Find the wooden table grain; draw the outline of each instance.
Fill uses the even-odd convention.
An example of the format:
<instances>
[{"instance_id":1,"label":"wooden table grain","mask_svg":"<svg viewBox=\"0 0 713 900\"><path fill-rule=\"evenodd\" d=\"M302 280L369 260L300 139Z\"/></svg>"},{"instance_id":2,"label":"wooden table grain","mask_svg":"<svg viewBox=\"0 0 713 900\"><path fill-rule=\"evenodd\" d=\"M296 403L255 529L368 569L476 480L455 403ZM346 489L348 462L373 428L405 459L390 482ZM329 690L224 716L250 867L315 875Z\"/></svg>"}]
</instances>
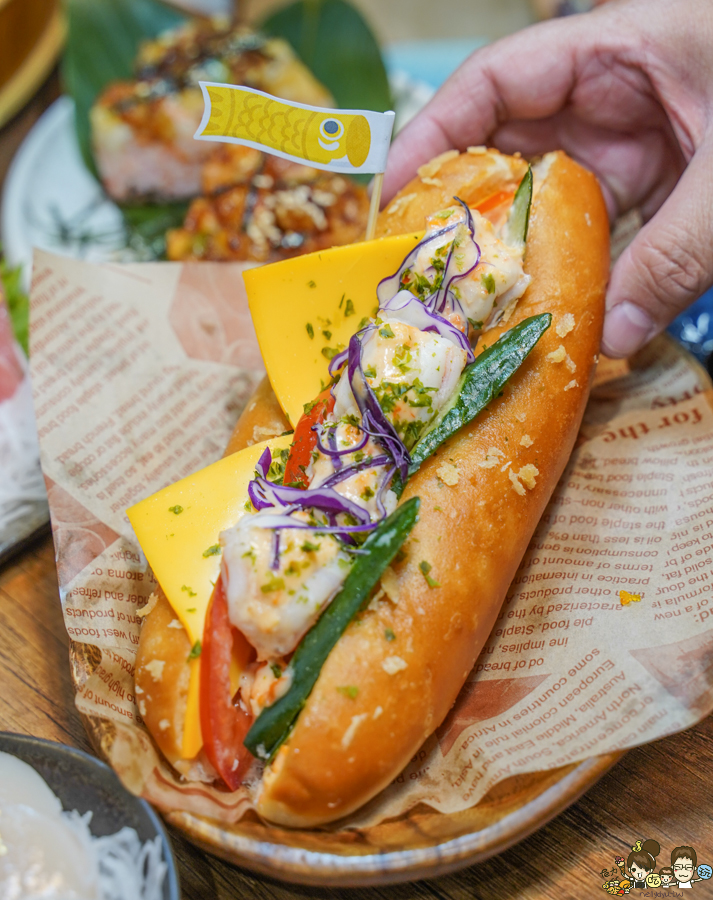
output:
<instances>
[{"instance_id":1,"label":"wooden table grain","mask_svg":"<svg viewBox=\"0 0 713 900\"><path fill-rule=\"evenodd\" d=\"M600 870L612 867L614 855L626 855L636 839L655 838L664 847L658 865L667 865L667 851L677 845L694 845L702 862L713 862L713 829L711 825L711 798L713 794L713 718L708 719L689 731L634 750L579 801L531 837L492 860L438 879L397 886L351 890L296 887L249 874L200 852L176 833L172 834L185 900L236 900L249 897L258 900L383 900L473 900L477 898L492 900L560 900L602 896ZM75 707L69 672L68 639L62 620L51 536L45 534L0 570L0 729L56 740L92 752ZM25 110L0 132L0 180L4 179L12 154L39 115L59 93L56 72ZM697 885L700 894L709 886Z\"/></svg>"},{"instance_id":2,"label":"wooden table grain","mask_svg":"<svg viewBox=\"0 0 713 900\"><path fill-rule=\"evenodd\" d=\"M173 832L185 900L244 900L291 900L339 898L345 900L419 900L432 897L441 900L513 900L550 900L602 896L600 870L612 867L614 855L626 855L636 839L656 838L664 849L662 854L680 844L695 846L700 861L713 861L713 829L711 825L711 797L713 793L713 717L689 731L631 751L623 760L577 803L526 840L492 860L442 878L405 885L352 890L294 887L247 873L202 853ZM0 728L62 742L92 752L76 710L69 673L68 640L62 620L51 536L44 536L0 570Z\"/></svg>"}]
</instances>

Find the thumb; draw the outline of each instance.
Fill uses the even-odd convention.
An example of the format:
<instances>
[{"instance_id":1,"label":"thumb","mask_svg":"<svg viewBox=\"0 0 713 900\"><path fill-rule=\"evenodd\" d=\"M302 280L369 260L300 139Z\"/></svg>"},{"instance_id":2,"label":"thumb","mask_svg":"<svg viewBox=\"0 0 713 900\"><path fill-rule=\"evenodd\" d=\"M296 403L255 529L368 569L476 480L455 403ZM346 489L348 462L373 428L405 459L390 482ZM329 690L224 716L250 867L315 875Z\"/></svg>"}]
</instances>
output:
<instances>
[{"instance_id":1,"label":"thumb","mask_svg":"<svg viewBox=\"0 0 713 900\"><path fill-rule=\"evenodd\" d=\"M666 202L625 251L614 267L607 296L607 306L602 343L602 351L610 357L626 357L633 354L657 334L713 284L713 151L700 147Z\"/></svg>"}]
</instances>

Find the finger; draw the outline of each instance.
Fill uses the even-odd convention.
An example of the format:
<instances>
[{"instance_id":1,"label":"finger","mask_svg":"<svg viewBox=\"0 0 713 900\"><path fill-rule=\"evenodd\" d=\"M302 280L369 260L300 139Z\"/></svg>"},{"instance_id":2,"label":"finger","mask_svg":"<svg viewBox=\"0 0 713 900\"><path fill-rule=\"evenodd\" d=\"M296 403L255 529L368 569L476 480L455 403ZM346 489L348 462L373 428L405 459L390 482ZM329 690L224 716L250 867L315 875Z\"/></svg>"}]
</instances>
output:
<instances>
[{"instance_id":1,"label":"finger","mask_svg":"<svg viewBox=\"0 0 713 900\"><path fill-rule=\"evenodd\" d=\"M505 153L522 152L525 157L537 156L554 149L562 149L599 178L611 220L634 207L640 209L645 220L654 215L674 188L685 166L685 161L665 116L659 126L623 132L585 122L573 110L566 110L550 118L533 122L513 121L496 130L492 137L492 143Z\"/></svg>"},{"instance_id":2,"label":"finger","mask_svg":"<svg viewBox=\"0 0 713 900\"><path fill-rule=\"evenodd\" d=\"M713 231L713 146L710 141L696 153L675 189L656 215L640 232L618 261L613 271L607 297L607 308L602 345L603 352L612 357L630 356L662 330L681 312L713 284L713 245L709 237Z\"/></svg>"},{"instance_id":3,"label":"finger","mask_svg":"<svg viewBox=\"0 0 713 900\"><path fill-rule=\"evenodd\" d=\"M448 80L424 109L397 137L390 151L384 186L384 196L386 201L411 178L419 165L450 148L465 149L469 144L483 144L497 126L511 118L539 118L551 116L564 105L573 87L575 79L575 48L586 35L575 17L535 25L475 52Z\"/></svg>"}]
</instances>

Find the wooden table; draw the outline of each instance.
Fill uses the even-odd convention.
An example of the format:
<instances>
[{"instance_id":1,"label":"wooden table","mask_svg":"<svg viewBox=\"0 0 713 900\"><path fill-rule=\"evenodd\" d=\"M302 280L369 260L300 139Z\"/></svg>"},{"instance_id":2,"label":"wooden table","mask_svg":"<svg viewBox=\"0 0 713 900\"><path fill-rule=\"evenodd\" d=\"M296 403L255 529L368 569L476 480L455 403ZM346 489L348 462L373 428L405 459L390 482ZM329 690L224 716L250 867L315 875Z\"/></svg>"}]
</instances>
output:
<instances>
[{"instance_id":1,"label":"wooden table","mask_svg":"<svg viewBox=\"0 0 713 900\"><path fill-rule=\"evenodd\" d=\"M246 898L373 900L414 900L434 897L440 900L514 900L559 900L607 895L602 892L600 870L612 868L614 855L626 855L636 839L656 838L664 848L658 865L668 865L667 851L680 844L696 847L700 862L713 863L713 830L710 823L713 788L713 717L688 732L631 751L594 789L559 817L525 841L496 858L453 875L429 881L379 889L345 890L294 887L257 877L201 853L177 834L173 835L185 900L234 900ZM68 663L68 640L61 615L52 540L45 535L0 570L0 729L38 736L92 751L75 708ZM25 111L0 132L0 179L4 178L12 154L37 117L58 94L58 80L55 74ZM708 887L698 884L698 894Z\"/></svg>"}]
</instances>

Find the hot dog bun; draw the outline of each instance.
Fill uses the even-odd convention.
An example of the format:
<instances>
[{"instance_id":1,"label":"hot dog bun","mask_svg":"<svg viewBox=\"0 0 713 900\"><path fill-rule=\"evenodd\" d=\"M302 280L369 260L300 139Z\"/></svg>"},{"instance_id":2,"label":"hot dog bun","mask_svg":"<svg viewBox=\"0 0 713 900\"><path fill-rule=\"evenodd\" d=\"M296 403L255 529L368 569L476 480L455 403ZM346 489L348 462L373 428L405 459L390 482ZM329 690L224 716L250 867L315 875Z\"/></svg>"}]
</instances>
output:
<instances>
[{"instance_id":1,"label":"hot dog bun","mask_svg":"<svg viewBox=\"0 0 713 900\"><path fill-rule=\"evenodd\" d=\"M178 620L162 590L158 588L155 595L155 604L146 617L142 626L135 664L135 690L140 714L163 754L175 768L183 768L182 746L190 676L190 670L187 661L191 646L187 633Z\"/></svg>"},{"instance_id":2,"label":"hot dog bun","mask_svg":"<svg viewBox=\"0 0 713 900\"><path fill-rule=\"evenodd\" d=\"M238 420L226 448L224 456L228 456L245 448L279 435L290 430L290 425L281 408L267 376L265 376L246 406Z\"/></svg>"},{"instance_id":3,"label":"hot dog bun","mask_svg":"<svg viewBox=\"0 0 713 900\"><path fill-rule=\"evenodd\" d=\"M256 806L265 818L291 827L309 827L341 818L364 804L397 776L423 742L445 718L485 642L528 543L570 455L586 402L601 335L609 260L607 214L596 179L561 153L549 154L538 166L525 265L533 281L510 319L482 336L481 349L527 316L552 312L553 323L497 401L439 450L409 482L403 498L421 497L420 520L404 547L405 557L382 577L383 594L351 624L327 660L295 728L264 775ZM526 166L522 160L494 152L456 155L405 187L380 216L381 234L422 229L425 215L450 204L455 193L474 205L495 192L516 186ZM288 427L265 381L239 421L229 446L232 452L256 441L255 427L260 429L259 441L280 433ZM439 586L429 586L419 564L430 564L430 577ZM347 685L358 687L357 694L336 690Z\"/></svg>"},{"instance_id":4,"label":"hot dog bun","mask_svg":"<svg viewBox=\"0 0 713 900\"><path fill-rule=\"evenodd\" d=\"M406 185L385 207L378 217L376 232L376 237L422 231L426 217L436 211L453 205L453 197L457 196L473 208L500 192L515 191L527 169L527 162L518 156L508 156L493 150L478 147L461 154L456 151L448 151L420 168L419 175Z\"/></svg>"},{"instance_id":5,"label":"hot dog bun","mask_svg":"<svg viewBox=\"0 0 713 900\"><path fill-rule=\"evenodd\" d=\"M570 456L587 399L601 334L608 267L608 221L597 179L559 152L546 160L547 176L533 203L525 268L534 279L509 322L486 333L480 341L490 345L501 333L531 315L551 311L554 322L496 402L427 461L409 483L403 497L421 497L421 517L404 548L406 559L393 567L385 588L392 596L367 610L349 627L329 657L291 735L264 776L257 809L265 818L285 825L306 827L337 819L360 807L396 777L449 711L486 640L529 541ZM439 587L429 587L418 564L426 560ZM344 684L359 686L355 700L336 689ZM547 359L563 345L571 363ZM495 446L502 454L494 466L487 467L489 452ZM562 338L557 331L565 332L568 315L574 316L574 328ZM402 195L420 191L417 180L403 189ZM526 469L522 479L510 475L533 465L539 474ZM387 627L397 636L393 642L384 639ZM526 447L520 442L526 434L533 443Z\"/></svg>"}]
</instances>

